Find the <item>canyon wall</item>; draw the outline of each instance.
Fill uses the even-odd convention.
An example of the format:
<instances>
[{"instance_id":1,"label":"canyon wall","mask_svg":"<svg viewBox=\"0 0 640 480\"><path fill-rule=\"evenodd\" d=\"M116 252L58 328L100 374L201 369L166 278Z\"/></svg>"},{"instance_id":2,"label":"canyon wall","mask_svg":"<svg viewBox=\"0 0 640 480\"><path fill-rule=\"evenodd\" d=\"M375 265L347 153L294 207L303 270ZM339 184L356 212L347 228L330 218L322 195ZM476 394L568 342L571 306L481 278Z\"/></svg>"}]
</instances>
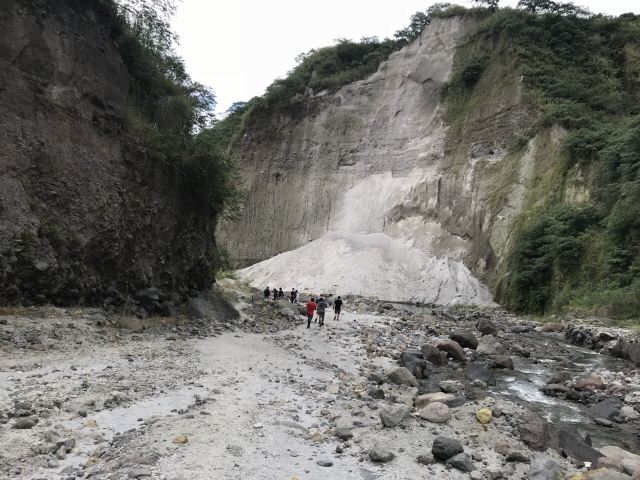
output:
<instances>
[{"instance_id":1,"label":"canyon wall","mask_svg":"<svg viewBox=\"0 0 640 480\"><path fill-rule=\"evenodd\" d=\"M515 220L525 205L535 202L528 185L545 172L547 162L558 157L562 130L539 128L534 136L529 133L539 125L540 115L527 96L518 73L508 57L488 65L461 115L448 112L440 91L451 75L456 55L478 26L478 20L464 16L434 20L421 37L394 54L370 78L345 86L335 93L314 92L285 112L251 117L232 151L240 166L248 197L241 220L220 226L220 239L240 266L253 265L244 272L257 285L271 284L375 295L382 298L440 303L491 303L491 296L485 285L498 286Z\"/></svg>"},{"instance_id":2,"label":"canyon wall","mask_svg":"<svg viewBox=\"0 0 640 480\"><path fill-rule=\"evenodd\" d=\"M56 2L11 0L0 2L0 225L0 303L50 303L61 304L94 303L138 305L148 311L171 310L171 305L211 283L211 270L215 255L214 232L215 220L196 209L193 200L176 188L176 181L170 170L148 160L143 147L126 135L122 127L127 106L130 77L106 21L85 3L71 0Z\"/></svg>"}]
</instances>

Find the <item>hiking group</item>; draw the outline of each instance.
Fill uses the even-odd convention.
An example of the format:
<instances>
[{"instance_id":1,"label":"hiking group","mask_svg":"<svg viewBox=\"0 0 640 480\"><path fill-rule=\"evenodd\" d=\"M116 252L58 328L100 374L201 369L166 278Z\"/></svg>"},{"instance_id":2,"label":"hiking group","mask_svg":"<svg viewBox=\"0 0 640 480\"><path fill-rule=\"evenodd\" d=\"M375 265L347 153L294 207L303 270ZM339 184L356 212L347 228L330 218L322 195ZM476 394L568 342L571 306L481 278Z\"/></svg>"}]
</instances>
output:
<instances>
[{"instance_id":1,"label":"hiking group","mask_svg":"<svg viewBox=\"0 0 640 480\"><path fill-rule=\"evenodd\" d=\"M325 315L328 305L326 301L321 297L320 297L316 305L314 297L306 304L307 316L307 328L310 328L312 320L314 319L314 313L317 313L316 321L321 328L324 325ZM339 320L340 315L343 302L340 296L338 296L333 305L334 309L334 320Z\"/></svg>"},{"instance_id":2,"label":"hiking group","mask_svg":"<svg viewBox=\"0 0 640 480\"><path fill-rule=\"evenodd\" d=\"M316 321L321 328L324 324L326 311L329 306L326 300L322 297L319 298L317 304L314 297L313 297L304 305L306 306L307 320L307 328L310 328L312 321ZM274 300L284 299L285 295L282 288L277 289L275 288L271 289L267 286L263 292L265 300L273 297ZM339 320L343 303L343 301L339 295L333 303L334 315L334 320ZM299 293L297 289L291 289L289 296L289 301L292 303L298 303L299 299Z\"/></svg>"}]
</instances>

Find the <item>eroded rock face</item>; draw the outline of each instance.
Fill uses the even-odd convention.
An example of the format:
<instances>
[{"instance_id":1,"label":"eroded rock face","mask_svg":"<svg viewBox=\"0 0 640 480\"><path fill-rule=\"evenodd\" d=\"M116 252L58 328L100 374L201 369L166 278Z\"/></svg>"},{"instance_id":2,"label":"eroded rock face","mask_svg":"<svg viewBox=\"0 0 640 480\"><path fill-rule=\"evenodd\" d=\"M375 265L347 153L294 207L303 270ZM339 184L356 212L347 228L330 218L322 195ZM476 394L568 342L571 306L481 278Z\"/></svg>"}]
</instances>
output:
<instances>
[{"instance_id":1,"label":"eroded rock face","mask_svg":"<svg viewBox=\"0 0 640 480\"><path fill-rule=\"evenodd\" d=\"M7 0L0 3L0 178L0 303L10 302L20 297L27 303L75 304L79 302L118 304L128 296L151 311L171 311L171 306L191 291L209 286L214 250L214 220L196 209L192 199L178 195L172 175L148 159L140 147L126 137L122 127L126 106L130 78L105 21L94 11L82 9L76 1L39 2L37 7L27 0Z\"/></svg>"},{"instance_id":2,"label":"eroded rock face","mask_svg":"<svg viewBox=\"0 0 640 480\"><path fill-rule=\"evenodd\" d=\"M246 209L239 223L221 225L220 238L240 265L249 265L310 244L306 257L316 251L340 250L343 260L332 265L332 275L320 278L318 272L307 278L304 271L294 273L308 287L320 290L326 282L339 291L431 303L490 303L490 293L478 280L494 269L508 240L508 226L522 201L520 191L500 217L492 217L482 199L493 189L490 178L483 176L483 168L502 162L516 131L536 120L521 97L514 74L514 89L500 91L504 97L491 102L473 122L459 152L447 151L447 131L440 96L441 85L449 79L457 45L476 29L476 21L467 17L433 21L418 40L391 56L374 75L329 94L316 95L312 93L283 112L254 116L233 149L249 193ZM374 283L353 285L363 274L347 259L366 256L383 258L390 254L396 263L404 263L404 271L391 270L387 277L401 276L396 289ZM258 283L284 281L285 274L271 264L266 268L255 267L245 275ZM350 267L335 273L345 263ZM286 264L296 263L288 256Z\"/></svg>"}]
</instances>

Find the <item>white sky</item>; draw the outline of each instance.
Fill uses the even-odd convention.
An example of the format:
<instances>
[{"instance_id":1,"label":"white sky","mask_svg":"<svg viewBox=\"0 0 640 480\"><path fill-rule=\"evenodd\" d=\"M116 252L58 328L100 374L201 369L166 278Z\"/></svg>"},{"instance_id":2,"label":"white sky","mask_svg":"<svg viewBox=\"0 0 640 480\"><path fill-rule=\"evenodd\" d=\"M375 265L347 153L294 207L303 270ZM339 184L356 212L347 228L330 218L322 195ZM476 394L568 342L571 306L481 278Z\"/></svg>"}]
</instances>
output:
<instances>
[{"instance_id":1,"label":"white sky","mask_svg":"<svg viewBox=\"0 0 640 480\"><path fill-rule=\"evenodd\" d=\"M419 0L326 0L319 2L309 2L302 0L181 0L172 26L181 39L177 51L185 60L188 71L193 79L213 88L218 100L217 112L224 112L234 101L245 101L264 92L265 88L277 77L283 77L295 64L295 56L314 48L330 45L338 38L357 40L364 36L391 37L395 31L407 25L411 14L419 10L423 11L434 2ZM595 13L621 14L627 12L640 12L640 4L635 0L578 0L573 2L588 8ZM518 0L502 0L501 5L515 5ZM452 2L469 6L469 1Z\"/></svg>"}]
</instances>

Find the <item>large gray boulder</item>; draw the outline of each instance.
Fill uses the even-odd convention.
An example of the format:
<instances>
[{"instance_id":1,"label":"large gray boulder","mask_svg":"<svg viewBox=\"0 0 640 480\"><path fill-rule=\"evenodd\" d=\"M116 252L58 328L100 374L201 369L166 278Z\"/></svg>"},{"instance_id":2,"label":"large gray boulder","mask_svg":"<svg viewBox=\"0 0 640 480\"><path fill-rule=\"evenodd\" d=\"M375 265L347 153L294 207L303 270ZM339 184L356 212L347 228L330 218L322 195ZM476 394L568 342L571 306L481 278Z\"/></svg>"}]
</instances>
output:
<instances>
[{"instance_id":1,"label":"large gray boulder","mask_svg":"<svg viewBox=\"0 0 640 480\"><path fill-rule=\"evenodd\" d=\"M418 387L418 383L416 378L412 374L406 367L399 367L388 374L387 379L392 383L400 385L408 385L414 387Z\"/></svg>"},{"instance_id":2,"label":"large gray boulder","mask_svg":"<svg viewBox=\"0 0 640 480\"><path fill-rule=\"evenodd\" d=\"M398 426L402 423L403 419L407 417L409 413L409 408L403 405L400 405L387 408L381 408L379 412L380 419L385 427L390 428L394 428Z\"/></svg>"},{"instance_id":3,"label":"large gray boulder","mask_svg":"<svg viewBox=\"0 0 640 480\"><path fill-rule=\"evenodd\" d=\"M434 440L432 448L432 453L435 458L442 461L445 461L454 456L464 451L461 443L457 439L441 436L437 436Z\"/></svg>"},{"instance_id":4,"label":"large gray boulder","mask_svg":"<svg viewBox=\"0 0 640 480\"><path fill-rule=\"evenodd\" d=\"M476 350L478 353L486 355L504 355L506 352L505 348L501 345L493 335L484 335L479 341Z\"/></svg>"}]
</instances>

